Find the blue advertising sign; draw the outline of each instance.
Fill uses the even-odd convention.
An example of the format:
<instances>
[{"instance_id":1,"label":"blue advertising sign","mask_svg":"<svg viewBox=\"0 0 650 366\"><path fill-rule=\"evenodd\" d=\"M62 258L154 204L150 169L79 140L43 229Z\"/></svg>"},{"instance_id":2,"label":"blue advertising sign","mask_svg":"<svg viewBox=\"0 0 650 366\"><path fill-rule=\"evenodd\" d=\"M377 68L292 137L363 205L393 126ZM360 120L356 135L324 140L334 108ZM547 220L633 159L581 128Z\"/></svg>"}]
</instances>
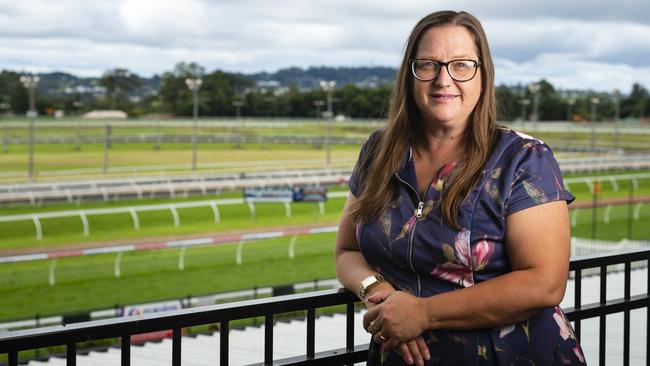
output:
<instances>
[{"instance_id":1,"label":"blue advertising sign","mask_svg":"<svg viewBox=\"0 0 650 366\"><path fill-rule=\"evenodd\" d=\"M249 187L243 189L244 200L247 202L324 202L327 198L327 191L325 187Z\"/></svg>"},{"instance_id":2,"label":"blue advertising sign","mask_svg":"<svg viewBox=\"0 0 650 366\"><path fill-rule=\"evenodd\" d=\"M323 202L327 200L327 191L325 187L296 187L294 189L293 202Z\"/></svg>"},{"instance_id":3,"label":"blue advertising sign","mask_svg":"<svg viewBox=\"0 0 650 366\"><path fill-rule=\"evenodd\" d=\"M293 201L293 189L289 187L249 187L243 189L244 200L247 202L289 202Z\"/></svg>"}]
</instances>

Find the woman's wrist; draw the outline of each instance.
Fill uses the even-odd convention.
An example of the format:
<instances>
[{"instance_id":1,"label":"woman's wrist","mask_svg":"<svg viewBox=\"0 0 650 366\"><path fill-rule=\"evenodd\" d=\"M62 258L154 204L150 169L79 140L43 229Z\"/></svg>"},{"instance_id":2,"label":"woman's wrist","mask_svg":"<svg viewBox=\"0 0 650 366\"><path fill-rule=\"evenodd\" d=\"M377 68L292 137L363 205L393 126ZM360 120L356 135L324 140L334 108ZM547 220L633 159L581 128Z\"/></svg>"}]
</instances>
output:
<instances>
[{"instance_id":1,"label":"woman's wrist","mask_svg":"<svg viewBox=\"0 0 650 366\"><path fill-rule=\"evenodd\" d=\"M378 303L370 302L367 299L373 296L373 295L383 291L384 292L392 293L393 292L397 290L388 282L382 282L377 284L370 289L368 291L365 297L365 299L363 299L364 304L369 308L376 305Z\"/></svg>"}]
</instances>

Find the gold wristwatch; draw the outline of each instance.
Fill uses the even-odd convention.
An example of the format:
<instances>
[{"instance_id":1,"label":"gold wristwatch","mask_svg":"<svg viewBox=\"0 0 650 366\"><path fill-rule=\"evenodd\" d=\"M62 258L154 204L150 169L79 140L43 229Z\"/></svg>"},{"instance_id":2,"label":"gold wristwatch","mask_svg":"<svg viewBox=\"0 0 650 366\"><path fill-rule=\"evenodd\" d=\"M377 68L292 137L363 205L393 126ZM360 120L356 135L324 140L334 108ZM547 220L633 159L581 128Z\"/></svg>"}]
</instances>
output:
<instances>
[{"instance_id":1,"label":"gold wristwatch","mask_svg":"<svg viewBox=\"0 0 650 366\"><path fill-rule=\"evenodd\" d=\"M365 301L365 298L370 287L374 286L376 284L381 282L385 282L384 278L379 274L375 274L367 277L363 280L362 279L361 284L359 292L360 298Z\"/></svg>"}]
</instances>

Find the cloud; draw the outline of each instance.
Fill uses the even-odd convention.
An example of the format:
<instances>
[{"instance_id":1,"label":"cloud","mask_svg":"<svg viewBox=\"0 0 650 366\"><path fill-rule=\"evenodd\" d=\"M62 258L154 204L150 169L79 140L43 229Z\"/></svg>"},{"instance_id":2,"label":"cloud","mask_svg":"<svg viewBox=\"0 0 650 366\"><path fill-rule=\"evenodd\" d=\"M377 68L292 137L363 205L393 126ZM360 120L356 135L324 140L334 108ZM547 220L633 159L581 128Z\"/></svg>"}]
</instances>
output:
<instances>
[{"instance_id":1,"label":"cloud","mask_svg":"<svg viewBox=\"0 0 650 366\"><path fill-rule=\"evenodd\" d=\"M317 2L292 0L265 1L257 0L221 1L193 0L128 0L112 1L90 0L59 0L55 2L40 0L0 0L0 67L18 70L61 70L83 75L97 76L107 69L122 67L146 76L169 70L179 61L195 61L210 70L219 69L242 72L272 71L291 66L398 66L405 41L412 27L426 13L442 9L468 9L484 23L498 67L498 79L512 84L545 78L564 87L584 87L604 90L613 86L628 91L633 81L647 83L650 64L650 20L640 9L646 9L645 0L618 0L615 7L610 3L585 0L571 1L520 2L501 0L478 2L470 0L438 1L413 0L399 5L389 0L326 0Z\"/></svg>"}]
</instances>

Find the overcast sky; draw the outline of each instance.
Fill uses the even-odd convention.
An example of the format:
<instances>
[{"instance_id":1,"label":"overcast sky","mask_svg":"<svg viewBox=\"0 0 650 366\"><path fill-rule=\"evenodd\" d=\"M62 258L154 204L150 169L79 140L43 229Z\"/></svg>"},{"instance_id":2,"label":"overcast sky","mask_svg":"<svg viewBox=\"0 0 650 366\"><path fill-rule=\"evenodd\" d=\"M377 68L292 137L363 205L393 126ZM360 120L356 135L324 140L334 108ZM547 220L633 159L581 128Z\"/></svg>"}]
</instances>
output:
<instances>
[{"instance_id":1,"label":"overcast sky","mask_svg":"<svg viewBox=\"0 0 650 366\"><path fill-rule=\"evenodd\" d=\"M406 38L416 22L429 12L446 9L470 11L481 20L486 30L497 69L497 84L526 83L544 78L560 89L587 89L610 91L616 88L627 94L635 81L650 88L650 5L647 0L598 1L594 0L504 1L457 0L453 1L337 0L302 1L280 0L269 1L255 0L214 1L184 0L0 0L0 69L40 72L63 71L82 76L99 76L106 70L119 67L147 76L170 70L179 61L197 62L209 72L218 69L233 72L273 71L292 66L398 66Z\"/></svg>"}]
</instances>

